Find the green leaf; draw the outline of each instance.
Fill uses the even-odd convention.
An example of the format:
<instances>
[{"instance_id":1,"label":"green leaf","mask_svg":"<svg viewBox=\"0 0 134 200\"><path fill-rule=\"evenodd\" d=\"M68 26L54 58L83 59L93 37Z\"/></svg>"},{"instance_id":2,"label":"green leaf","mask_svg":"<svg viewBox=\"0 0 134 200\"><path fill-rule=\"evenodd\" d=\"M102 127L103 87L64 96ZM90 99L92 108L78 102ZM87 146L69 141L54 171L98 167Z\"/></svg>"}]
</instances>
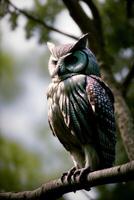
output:
<instances>
[{"instance_id":1,"label":"green leaf","mask_svg":"<svg viewBox=\"0 0 134 200\"><path fill-rule=\"evenodd\" d=\"M8 12L8 2L4 0L1 0L0 3L0 18L4 17Z\"/></svg>"},{"instance_id":2,"label":"green leaf","mask_svg":"<svg viewBox=\"0 0 134 200\"><path fill-rule=\"evenodd\" d=\"M18 25L17 22L19 14L16 12L12 12L10 15L9 21L10 21L12 31L13 29L14 31L17 26Z\"/></svg>"}]
</instances>

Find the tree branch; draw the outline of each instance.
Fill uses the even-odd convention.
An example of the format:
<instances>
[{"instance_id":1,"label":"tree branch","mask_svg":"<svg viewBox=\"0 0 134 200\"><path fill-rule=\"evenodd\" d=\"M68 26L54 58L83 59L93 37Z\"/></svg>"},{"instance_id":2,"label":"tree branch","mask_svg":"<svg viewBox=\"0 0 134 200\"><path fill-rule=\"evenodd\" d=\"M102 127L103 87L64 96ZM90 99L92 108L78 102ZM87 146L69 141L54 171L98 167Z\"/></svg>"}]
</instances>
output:
<instances>
[{"instance_id":1,"label":"tree branch","mask_svg":"<svg viewBox=\"0 0 134 200\"><path fill-rule=\"evenodd\" d=\"M93 172L88 174L86 183L79 182L78 178L70 184L66 181L62 184L61 179L58 179L42 185L42 186L32 191L27 191L15 193L13 192L0 193L0 200L7 200L11 199L18 200L34 200L36 199L41 200L46 199L44 200L57 199L68 192L72 192L83 189L87 187L92 187L105 184L115 183L131 181L134 181L134 161L118 166L98 171Z\"/></svg>"},{"instance_id":2,"label":"tree branch","mask_svg":"<svg viewBox=\"0 0 134 200\"><path fill-rule=\"evenodd\" d=\"M96 35L95 28L93 20L88 17L79 3L79 1L77 0L63 0L63 2L67 8L69 12L70 15L76 23L83 33L87 33L87 32L89 33L88 37L90 49L96 54L98 54L98 49L96 45L97 45L100 43L96 43L96 39L97 39ZM91 41L93 42L90 42Z\"/></svg>"},{"instance_id":3,"label":"tree branch","mask_svg":"<svg viewBox=\"0 0 134 200\"><path fill-rule=\"evenodd\" d=\"M92 0L80 0L86 3L90 9L92 13L95 20L98 19L96 20L101 21L100 15L96 6Z\"/></svg>"},{"instance_id":4,"label":"tree branch","mask_svg":"<svg viewBox=\"0 0 134 200\"><path fill-rule=\"evenodd\" d=\"M12 3L8 0L6 0L11 7L15 9L15 10L29 19L41 25L45 28L51 31L53 31L63 35L69 37L73 39L78 40L78 37L75 36L71 34L69 34L65 32L53 27L49 25L45 22L41 20L41 19L36 16L34 16L30 14L26 11L18 8Z\"/></svg>"},{"instance_id":5,"label":"tree branch","mask_svg":"<svg viewBox=\"0 0 134 200\"><path fill-rule=\"evenodd\" d=\"M105 42L103 32L102 26L102 22L100 14L98 9L94 1L92 0L80 0L84 2L85 2L91 11L93 16L93 21L95 32L95 37L97 45L99 55L95 54L98 56L98 59L102 60L102 57L104 61L105 59L108 64L109 58L109 57L106 51L105 50Z\"/></svg>"},{"instance_id":6,"label":"tree branch","mask_svg":"<svg viewBox=\"0 0 134 200\"><path fill-rule=\"evenodd\" d=\"M96 28L99 34L98 36L100 40L100 44L103 45L104 45L104 41L102 27L102 23L101 19L100 14L95 4L92 0L80 0L84 2L85 2L88 6L92 13Z\"/></svg>"},{"instance_id":7,"label":"tree branch","mask_svg":"<svg viewBox=\"0 0 134 200\"><path fill-rule=\"evenodd\" d=\"M126 95L128 91L128 89L131 83L134 78L134 60L131 67L131 68L128 74L123 82L122 86L122 90L123 96L127 96Z\"/></svg>"},{"instance_id":8,"label":"tree branch","mask_svg":"<svg viewBox=\"0 0 134 200\"><path fill-rule=\"evenodd\" d=\"M88 23L90 23L91 27L93 24L91 26L92 21L86 14L80 5L78 0L63 0L63 1L65 5L68 9L70 14L73 19L83 32L88 31L84 29L87 29L85 28Z\"/></svg>"},{"instance_id":9,"label":"tree branch","mask_svg":"<svg viewBox=\"0 0 134 200\"><path fill-rule=\"evenodd\" d=\"M128 18L133 18L134 16L133 9L133 5L134 1L132 0L126 0L126 13Z\"/></svg>"},{"instance_id":10,"label":"tree branch","mask_svg":"<svg viewBox=\"0 0 134 200\"><path fill-rule=\"evenodd\" d=\"M98 9L93 0L81 0L86 3L91 11L93 16L93 18L95 25L96 30L98 39L99 41L99 43L101 47L101 49L104 48L105 43L104 40L103 32L102 27L102 23L100 14Z\"/></svg>"}]
</instances>

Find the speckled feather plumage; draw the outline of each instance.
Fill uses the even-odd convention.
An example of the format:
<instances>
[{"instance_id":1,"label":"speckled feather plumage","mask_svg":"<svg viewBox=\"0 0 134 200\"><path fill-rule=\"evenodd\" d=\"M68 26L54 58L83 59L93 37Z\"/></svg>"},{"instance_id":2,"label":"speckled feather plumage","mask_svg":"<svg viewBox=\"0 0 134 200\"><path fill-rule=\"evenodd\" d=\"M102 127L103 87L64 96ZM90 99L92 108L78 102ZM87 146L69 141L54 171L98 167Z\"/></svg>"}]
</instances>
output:
<instances>
[{"instance_id":1,"label":"speckled feather plumage","mask_svg":"<svg viewBox=\"0 0 134 200\"><path fill-rule=\"evenodd\" d=\"M115 121L114 117L113 96L109 88L99 79L95 76L90 76L78 75L57 84L54 88L48 91L48 96L53 96L52 100L54 101L50 103L49 112L49 122L53 131L54 135L56 135L67 150L70 151L73 149L72 145L76 148L81 148L81 144L83 145L88 144L92 144L96 149L98 153L101 160L99 168L102 168L111 166L115 158L115 144L116 140L115 135ZM93 111L92 106L95 106L95 111Z\"/></svg>"},{"instance_id":2,"label":"speckled feather plumage","mask_svg":"<svg viewBox=\"0 0 134 200\"><path fill-rule=\"evenodd\" d=\"M95 110L94 113L96 117L96 123L98 127L98 133L97 137L98 137L97 141L99 141L99 144L98 145L100 149L99 150L100 156L104 165L105 166L110 167L114 161L115 157L115 146L116 142L115 129L115 125L114 108L113 104L114 102L114 98L112 93L108 86L99 78L95 76L90 76L90 79L88 76L87 81L87 86L86 90L89 97L89 101L91 105L95 106Z\"/></svg>"}]
</instances>

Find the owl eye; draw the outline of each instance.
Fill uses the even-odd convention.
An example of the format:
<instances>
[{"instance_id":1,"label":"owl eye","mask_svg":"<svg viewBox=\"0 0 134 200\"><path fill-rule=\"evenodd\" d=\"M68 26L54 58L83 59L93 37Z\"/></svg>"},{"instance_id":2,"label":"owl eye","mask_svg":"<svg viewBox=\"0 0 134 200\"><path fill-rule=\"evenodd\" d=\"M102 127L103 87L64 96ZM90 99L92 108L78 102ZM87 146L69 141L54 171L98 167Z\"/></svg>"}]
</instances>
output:
<instances>
[{"instance_id":1,"label":"owl eye","mask_svg":"<svg viewBox=\"0 0 134 200\"><path fill-rule=\"evenodd\" d=\"M69 71L73 73L77 73L81 71L86 67L87 61L87 57L85 53L86 52L80 51L75 51L77 52L72 52L74 53L70 55L66 57L65 56L64 62L65 68Z\"/></svg>"},{"instance_id":2,"label":"owl eye","mask_svg":"<svg viewBox=\"0 0 134 200\"><path fill-rule=\"evenodd\" d=\"M52 64L55 65L56 65L58 61L56 60L52 60Z\"/></svg>"},{"instance_id":3,"label":"owl eye","mask_svg":"<svg viewBox=\"0 0 134 200\"><path fill-rule=\"evenodd\" d=\"M77 63L78 59L76 56L72 55L67 57L66 57L64 61L65 65L69 65Z\"/></svg>"}]
</instances>

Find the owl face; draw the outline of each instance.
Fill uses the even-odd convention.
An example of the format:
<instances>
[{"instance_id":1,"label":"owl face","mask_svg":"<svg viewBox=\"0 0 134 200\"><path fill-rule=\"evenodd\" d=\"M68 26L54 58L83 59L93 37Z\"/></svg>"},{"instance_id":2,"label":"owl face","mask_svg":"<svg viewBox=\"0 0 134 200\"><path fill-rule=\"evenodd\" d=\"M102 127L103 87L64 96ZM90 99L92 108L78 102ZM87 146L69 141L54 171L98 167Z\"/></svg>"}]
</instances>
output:
<instances>
[{"instance_id":1,"label":"owl face","mask_svg":"<svg viewBox=\"0 0 134 200\"><path fill-rule=\"evenodd\" d=\"M63 80L74 75L81 74L89 75L93 75L100 76L99 67L95 57L93 53L87 48L86 47L87 34L86 34L77 41L76 43L72 44L68 44L57 46L51 43L48 43L48 47L52 55L50 57L48 67L49 67L49 71L51 78L57 81L59 80Z\"/></svg>"}]
</instances>

